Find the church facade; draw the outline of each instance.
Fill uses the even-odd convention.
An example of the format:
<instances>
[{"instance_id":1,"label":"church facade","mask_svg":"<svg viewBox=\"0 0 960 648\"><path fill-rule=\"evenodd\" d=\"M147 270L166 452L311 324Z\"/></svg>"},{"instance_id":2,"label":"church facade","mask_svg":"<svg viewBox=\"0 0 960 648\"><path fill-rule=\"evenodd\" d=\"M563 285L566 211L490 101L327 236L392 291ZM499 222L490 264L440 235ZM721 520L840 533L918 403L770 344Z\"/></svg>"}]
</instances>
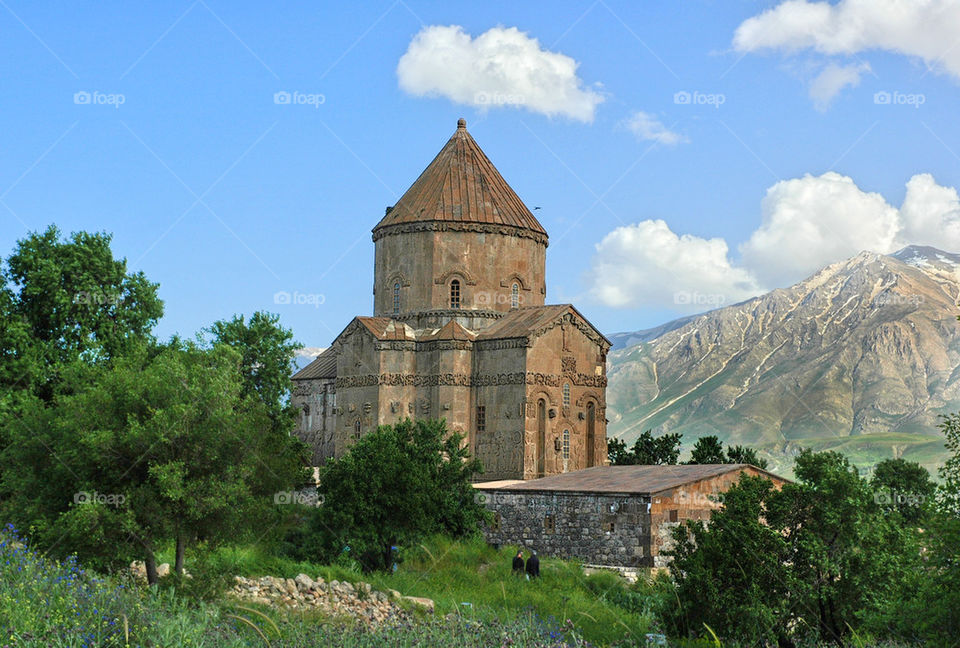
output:
<instances>
[{"instance_id":1,"label":"church facade","mask_svg":"<svg viewBox=\"0 0 960 648\"><path fill-rule=\"evenodd\" d=\"M473 454L484 463L484 480L531 479L606 464L606 356L611 344L571 304L545 305L545 258L548 234L474 141L461 118L454 135L401 198L372 230L375 251L373 316L355 317L320 356L293 376L293 402L302 410L297 435L313 448L315 465L344 453L361 435L406 418L444 418L449 429L463 434Z\"/></svg>"}]
</instances>

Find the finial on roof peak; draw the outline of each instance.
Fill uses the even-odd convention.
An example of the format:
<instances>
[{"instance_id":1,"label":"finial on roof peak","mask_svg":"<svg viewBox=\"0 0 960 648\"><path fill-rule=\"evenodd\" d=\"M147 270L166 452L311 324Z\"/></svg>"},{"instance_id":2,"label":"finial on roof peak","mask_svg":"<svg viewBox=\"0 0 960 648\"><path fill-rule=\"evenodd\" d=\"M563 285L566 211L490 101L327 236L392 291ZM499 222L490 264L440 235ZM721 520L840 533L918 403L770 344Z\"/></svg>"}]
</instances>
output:
<instances>
[{"instance_id":1,"label":"finial on roof peak","mask_svg":"<svg viewBox=\"0 0 960 648\"><path fill-rule=\"evenodd\" d=\"M458 129L465 129L466 127L466 120L463 118L459 118L457 124Z\"/></svg>"}]
</instances>

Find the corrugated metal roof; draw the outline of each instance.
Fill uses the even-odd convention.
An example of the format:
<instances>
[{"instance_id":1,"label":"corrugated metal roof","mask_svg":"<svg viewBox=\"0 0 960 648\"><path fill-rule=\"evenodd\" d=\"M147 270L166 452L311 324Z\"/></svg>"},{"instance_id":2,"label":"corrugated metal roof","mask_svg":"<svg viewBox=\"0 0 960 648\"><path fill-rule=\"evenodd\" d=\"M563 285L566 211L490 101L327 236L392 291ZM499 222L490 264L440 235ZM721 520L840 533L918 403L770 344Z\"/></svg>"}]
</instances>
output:
<instances>
[{"instance_id":1,"label":"corrugated metal roof","mask_svg":"<svg viewBox=\"0 0 960 648\"><path fill-rule=\"evenodd\" d=\"M510 226L534 231L545 236L546 231L493 165L466 129L465 121L461 119L453 136L400 199L376 226L373 231L392 225L425 221L470 222Z\"/></svg>"},{"instance_id":2,"label":"corrugated metal roof","mask_svg":"<svg viewBox=\"0 0 960 648\"><path fill-rule=\"evenodd\" d=\"M496 487L501 490L516 491L554 491L612 493L651 494L732 472L750 468L783 481L787 480L747 464L703 464L699 465L646 465L624 466L599 466L577 471Z\"/></svg>"},{"instance_id":3,"label":"corrugated metal roof","mask_svg":"<svg viewBox=\"0 0 960 648\"><path fill-rule=\"evenodd\" d=\"M332 346L321 353L310 363L292 376L293 380L328 378L336 378L337 356Z\"/></svg>"}]
</instances>

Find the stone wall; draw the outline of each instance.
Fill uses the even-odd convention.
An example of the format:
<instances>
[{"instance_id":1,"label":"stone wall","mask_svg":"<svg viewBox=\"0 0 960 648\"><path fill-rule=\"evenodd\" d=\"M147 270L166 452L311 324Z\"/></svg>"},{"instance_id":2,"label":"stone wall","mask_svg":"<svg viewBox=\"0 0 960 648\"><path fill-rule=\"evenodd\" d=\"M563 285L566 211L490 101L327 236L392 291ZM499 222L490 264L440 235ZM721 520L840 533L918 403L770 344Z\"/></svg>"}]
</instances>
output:
<instances>
[{"instance_id":1,"label":"stone wall","mask_svg":"<svg viewBox=\"0 0 960 648\"><path fill-rule=\"evenodd\" d=\"M321 379L297 380L290 401L299 411L298 423L295 434L312 449L312 465L320 465L329 457L334 455L335 447L334 440L336 429L336 399L334 379Z\"/></svg>"},{"instance_id":2,"label":"stone wall","mask_svg":"<svg viewBox=\"0 0 960 648\"><path fill-rule=\"evenodd\" d=\"M494 520L484 531L487 542L500 545L519 545L550 557L575 558L590 564L632 567L648 567L654 565L650 553L650 517L647 512L647 501L641 496L548 492L517 492L490 490L482 491L486 505L494 514Z\"/></svg>"}]
</instances>

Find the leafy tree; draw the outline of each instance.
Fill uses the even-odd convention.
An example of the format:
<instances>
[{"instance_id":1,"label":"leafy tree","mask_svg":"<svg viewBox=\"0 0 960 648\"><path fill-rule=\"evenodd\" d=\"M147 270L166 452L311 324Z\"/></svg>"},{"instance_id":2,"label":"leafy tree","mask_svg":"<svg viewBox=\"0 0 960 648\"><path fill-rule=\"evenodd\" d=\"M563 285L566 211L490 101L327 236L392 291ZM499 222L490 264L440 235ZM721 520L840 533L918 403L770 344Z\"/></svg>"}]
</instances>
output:
<instances>
[{"instance_id":1,"label":"leafy tree","mask_svg":"<svg viewBox=\"0 0 960 648\"><path fill-rule=\"evenodd\" d=\"M474 533L487 514L470 481L472 475L483 471L479 461L471 457L461 435L447 433L444 420L406 420L391 426L384 426L360 439L343 457L331 461L322 469L319 491L324 501L313 521L312 533L316 538L314 546L331 560L345 550L367 570L390 568L394 561L393 547L412 543L431 533L443 532L459 537Z\"/></svg>"},{"instance_id":2,"label":"leafy tree","mask_svg":"<svg viewBox=\"0 0 960 648\"><path fill-rule=\"evenodd\" d=\"M611 465L659 465L676 464L680 455L681 433L664 434L659 437L653 437L651 430L647 430L638 437L628 452L623 441L615 439L608 440L608 455Z\"/></svg>"},{"instance_id":3,"label":"leafy tree","mask_svg":"<svg viewBox=\"0 0 960 648\"><path fill-rule=\"evenodd\" d=\"M744 477L726 493L723 508L714 514L708 527L692 522L677 529L674 569L680 606L674 625L691 633L703 634L705 624L725 638L753 645L771 644L790 645L803 640L843 643L851 632L869 620L875 628L892 620L892 601L903 601L912 585L908 575L916 571L920 552L913 535L883 513L874 500L872 488L840 453L803 451L795 462L796 483L787 483L779 490L757 486L762 479ZM728 591L743 600L729 600Z\"/></svg>"},{"instance_id":4,"label":"leafy tree","mask_svg":"<svg viewBox=\"0 0 960 648\"><path fill-rule=\"evenodd\" d=\"M696 442L694 447L688 464L719 464L728 463L726 456L724 454L722 443L716 435L710 435L699 438Z\"/></svg>"},{"instance_id":5,"label":"leafy tree","mask_svg":"<svg viewBox=\"0 0 960 648\"><path fill-rule=\"evenodd\" d=\"M932 501L936 488L927 470L917 463L901 459L886 459L875 466L871 484L877 501L886 512L898 514L906 525L918 525L923 518L926 503Z\"/></svg>"},{"instance_id":6,"label":"leafy tree","mask_svg":"<svg viewBox=\"0 0 960 648\"><path fill-rule=\"evenodd\" d=\"M721 637L734 637L748 645L768 645L781 642L787 637L786 610L789 591L788 548L785 537L763 522L769 501L776 493L769 479L745 476L725 493L723 508L713 513L708 527L701 521L692 521L675 531L676 546L667 553L673 557L671 571L676 583L676 605L669 605L660 611L676 635L703 634L707 625Z\"/></svg>"},{"instance_id":7,"label":"leafy tree","mask_svg":"<svg viewBox=\"0 0 960 648\"><path fill-rule=\"evenodd\" d=\"M0 274L0 340L14 342L13 352L5 350L1 357L0 379L8 390L23 387L34 389L46 400L50 400L61 368L78 360L96 364L120 356L146 341L152 340L151 331L164 310L157 294L157 285L148 281L142 273L127 273L125 259L115 259L110 248L111 235L77 232L65 241L56 227L52 226L42 233L33 233L19 242Z\"/></svg>"},{"instance_id":8,"label":"leafy tree","mask_svg":"<svg viewBox=\"0 0 960 648\"><path fill-rule=\"evenodd\" d=\"M239 353L223 344L207 349L177 341L153 354L143 348L111 363L108 367L81 367L64 376L67 383L78 386L48 403L35 396L14 429L14 440L0 457L3 467L0 489L5 498L4 514L34 527L34 533L62 552L72 548L98 566L117 566L138 555L144 558L150 583L157 580L155 552L160 544L172 540L176 547L176 569L181 571L187 546L200 539L211 545L233 537L254 520L262 520L272 508L272 494L305 483L303 445L271 425L268 409L257 399L244 395Z\"/></svg>"},{"instance_id":9,"label":"leafy tree","mask_svg":"<svg viewBox=\"0 0 960 648\"><path fill-rule=\"evenodd\" d=\"M741 464L749 464L764 469L768 468L768 462L758 456L755 449L739 445L737 446L731 446L727 448L727 455L725 463Z\"/></svg>"},{"instance_id":10,"label":"leafy tree","mask_svg":"<svg viewBox=\"0 0 960 648\"><path fill-rule=\"evenodd\" d=\"M257 397L268 409L272 418L282 426L292 426L293 415L287 397L291 389L291 376L294 368L293 361L296 351L301 345L294 340L292 331L281 326L277 315L259 311L253 314L247 323L241 314L230 320L216 321L207 331L212 334L214 343L229 345L240 353L243 382L243 395Z\"/></svg>"}]
</instances>

